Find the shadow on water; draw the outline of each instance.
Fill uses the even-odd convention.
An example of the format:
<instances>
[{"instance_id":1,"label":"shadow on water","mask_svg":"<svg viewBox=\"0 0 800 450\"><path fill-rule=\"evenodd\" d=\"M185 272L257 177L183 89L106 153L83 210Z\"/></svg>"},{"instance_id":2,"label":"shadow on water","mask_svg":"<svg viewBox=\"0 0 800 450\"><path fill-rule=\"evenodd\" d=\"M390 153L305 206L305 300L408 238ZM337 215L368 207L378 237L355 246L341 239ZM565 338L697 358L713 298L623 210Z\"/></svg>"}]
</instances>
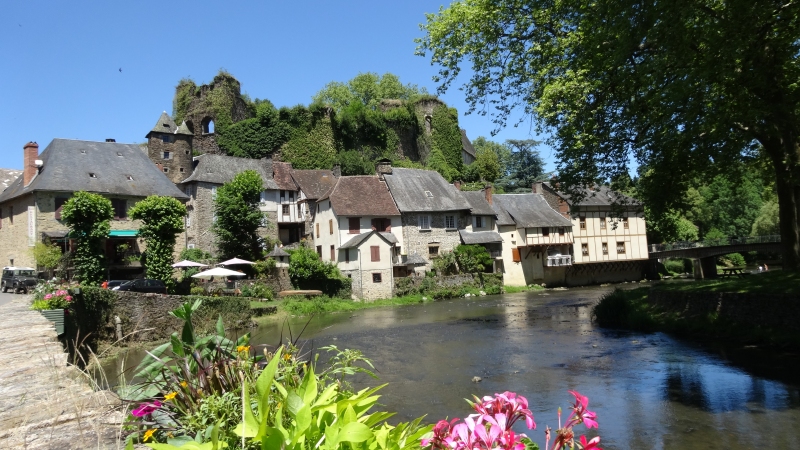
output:
<instances>
[{"instance_id":1,"label":"shadow on water","mask_svg":"<svg viewBox=\"0 0 800 450\"><path fill-rule=\"evenodd\" d=\"M509 390L525 395L541 429L528 434L543 446L543 426L556 426L556 407L568 407L570 388L589 396L591 408L598 413L603 448L658 448L681 449L736 448L791 448L800 437L800 392L795 362L753 349L722 349L684 342L660 333L647 334L597 328L591 321L591 307L608 288L583 288L560 291L533 292L447 301L402 307L379 308L344 314L330 314L315 318L303 334L308 349L331 345L360 350L374 362L382 383L390 383L380 393L387 410L398 411L397 420L406 420L425 415L431 422L447 417L463 417L470 412L463 399ZM280 337L282 324L274 323L254 330L252 343L275 344ZM305 318L292 318L289 322L293 331L301 329ZM357 387L377 384L375 379L354 379ZM479 384L471 381L474 375L483 378Z\"/></svg>"}]
</instances>

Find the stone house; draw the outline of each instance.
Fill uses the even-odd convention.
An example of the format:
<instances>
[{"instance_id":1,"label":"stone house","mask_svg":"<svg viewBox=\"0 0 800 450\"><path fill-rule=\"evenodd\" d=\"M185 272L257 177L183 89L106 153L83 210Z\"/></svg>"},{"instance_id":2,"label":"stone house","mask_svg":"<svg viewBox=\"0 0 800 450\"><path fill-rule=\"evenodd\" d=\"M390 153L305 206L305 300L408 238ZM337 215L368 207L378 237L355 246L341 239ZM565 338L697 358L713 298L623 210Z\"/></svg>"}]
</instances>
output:
<instances>
[{"instance_id":1,"label":"stone house","mask_svg":"<svg viewBox=\"0 0 800 450\"><path fill-rule=\"evenodd\" d=\"M502 274L504 269L502 238L497 229L496 223L497 215L492 206L492 186L487 186L481 191L465 191L461 193L470 205L470 217L465 228L459 231L462 243L469 245L479 244L485 247L494 261L493 272Z\"/></svg>"},{"instance_id":2,"label":"stone house","mask_svg":"<svg viewBox=\"0 0 800 450\"><path fill-rule=\"evenodd\" d=\"M276 220L279 240L285 245L299 242L305 231L306 216L310 214L307 209L308 205L304 202L300 202L301 192L300 188L292 177L292 168L291 163L279 162L272 162L273 178L278 190L276 199L278 207Z\"/></svg>"},{"instance_id":3,"label":"stone house","mask_svg":"<svg viewBox=\"0 0 800 450\"><path fill-rule=\"evenodd\" d=\"M162 112L162 114L154 127L146 136L148 141L147 148L148 156L173 183L177 184L184 180L192 172L193 164L193 136L185 122L178 127L166 112Z\"/></svg>"},{"instance_id":4,"label":"stone house","mask_svg":"<svg viewBox=\"0 0 800 450\"><path fill-rule=\"evenodd\" d=\"M317 209L317 200L326 194L335 184L340 173L336 167L335 170L303 170L293 169L291 172L292 177L299 190L298 203L300 211L304 214L304 227L302 238L309 239L313 239L312 230Z\"/></svg>"},{"instance_id":5,"label":"stone house","mask_svg":"<svg viewBox=\"0 0 800 450\"><path fill-rule=\"evenodd\" d=\"M421 259L427 263L423 266L417 266L416 271L429 269L431 261L443 252L451 251L462 242L459 230L465 229L472 219L470 205L459 190L455 186L448 183L438 172L418 169L392 168L388 163L384 162L377 167L379 174L385 181L401 215L402 233L402 242L401 255L412 260Z\"/></svg>"},{"instance_id":6,"label":"stone house","mask_svg":"<svg viewBox=\"0 0 800 450\"><path fill-rule=\"evenodd\" d=\"M313 230L314 246L323 261L336 263L342 273L353 280L352 290L354 298L374 299L391 297L394 285L394 278L407 275L408 269L399 256L403 244L401 216L384 182L376 176L351 176L338 178L332 189L317 201L318 210L315 217Z\"/></svg>"},{"instance_id":7,"label":"stone house","mask_svg":"<svg viewBox=\"0 0 800 450\"><path fill-rule=\"evenodd\" d=\"M23 147L23 173L0 196L0 258L4 265L35 266L31 249L37 242L47 241L60 244L63 250L69 248L68 227L61 221L61 207L77 191L85 191L99 194L111 199L115 215L111 223L111 231L106 243L106 256L111 262L111 276L131 276L142 268L127 261L144 250L142 241L137 238L140 223L128 218L127 211L137 202L151 195L170 196L186 202L187 196L176 187L136 144L122 144L109 140L102 142L62 139L54 139L40 155L38 143L30 142Z\"/></svg>"},{"instance_id":8,"label":"stone house","mask_svg":"<svg viewBox=\"0 0 800 450\"><path fill-rule=\"evenodd\" d=\"M548 183L538 183L533 186L534 191L541 193L548 203L572 222L574 232L573 259L573 266L568 270L566 282L573 285L608 282L631 281L641 280L644 276L648 259L646 228L643 206L639 201L616 192L605 186L586 189L582 199L575 201L566 193L560 192Z\"/></svg>"},{"instance_id":9,"label":"stone house","mask_svg":"<svg viewBox=\"0 0 800 450\"><path fill-rule=\"evenodd\" d=\"M213 254L217 254L216 237L212 229L215 218L215 201L217 189L224 184L229 182L237 175L247 170L254 170L260 175L264 186L259 207L265 215L264 226L259 229L259 235L272 241L278 240L278 227L277 229L279 189L272 177L272 162L270 158L258 159L243 158L209 153L194 158L195 166L191 174L179 184L180 189L188 196L185 239L183 243L186 248L198 248Z\"/></svg>"}]
</instances>

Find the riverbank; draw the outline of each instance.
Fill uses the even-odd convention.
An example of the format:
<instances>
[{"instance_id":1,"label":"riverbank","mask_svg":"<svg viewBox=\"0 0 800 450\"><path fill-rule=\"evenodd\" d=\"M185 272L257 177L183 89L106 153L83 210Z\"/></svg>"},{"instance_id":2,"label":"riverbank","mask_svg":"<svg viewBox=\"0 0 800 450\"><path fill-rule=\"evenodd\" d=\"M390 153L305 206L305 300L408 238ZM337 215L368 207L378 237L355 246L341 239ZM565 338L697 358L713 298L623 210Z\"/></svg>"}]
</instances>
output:
<instances>
[{"instance_id":1,"label":"riverbank","mask_svg":"<svg viewBox=\"0 0 800 450\"><path fill-rule=\"evenodd\" d=\"M599 326L649 332L663 331L674 335L703 341L781 349L791 349L800 347L800 296L798 292L799 274L777 271L771 273L759 274L740 279L666 283L660 283L650 288L640 288L626 291L616 290L604 296L592 311Z\"/></svg>"}]
</instances>

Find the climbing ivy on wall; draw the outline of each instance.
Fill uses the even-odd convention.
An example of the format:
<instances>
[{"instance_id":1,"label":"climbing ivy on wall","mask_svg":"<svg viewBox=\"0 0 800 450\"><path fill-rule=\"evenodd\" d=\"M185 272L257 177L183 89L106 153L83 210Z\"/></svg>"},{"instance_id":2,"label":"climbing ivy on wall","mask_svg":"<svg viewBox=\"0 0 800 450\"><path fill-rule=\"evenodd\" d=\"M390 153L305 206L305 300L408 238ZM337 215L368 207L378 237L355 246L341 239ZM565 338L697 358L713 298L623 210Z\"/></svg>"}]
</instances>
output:
<instances>
[{"instance_id":1,"label":"climbing ivy on wall","mask_svg":"<svg viewBox=\"0 0 800 450\"><path fill-rule=\"evenodd\" d=\"M102 245L103 240L107 238L110 230L110 221L113 217L113 208L110 200L97 194L80 191L74 194L64 205L62 209L62 220L70 229L77 242L77 245L73 259L77 277L83 285L99 285L105 278L105 258Z\"/></svg>"},{"instance_id":2,"label":"climbing ivy on wall","mask_svg":"<svg viewBox=\"0 0 800 450\"><path fill-rule=\"evenodd\" d=\"M147 278L162 280L171 292L174 287L173 272L172 264L174 250L177 234L183 230L186 213L186 206L175 198L155 195L140 201L129 210L129 214L132 219L143 221L138 233L146 241L145 264Z\"/></svg>"},{"instance_id":3,"label":"climbing ivy on wall","mask_svg":"<svg viewBox=\"0 0 800 450\"><path fill-rule=\"evenodd\" d=\"M256 117L237 122L216 133L216 143L230 155L235 156L253 158L262 158L273 153L289 140L292 131L289 124L280 120L280 116L278 111L270 101L264 100L255 105Z\"/></svg>"},{"instance_id":4,"label":"climbing ivy on wall","mask_svg":"<svg viewBox=\"0 0 800 450\"><path fill-rule=\"evenodd\" d=\"M176 92L173 101L173 118L176 123L181 123L186 118L189 107L194 98L197 87L195 82L189 78L185 78L180 80L176 88Z\"/></svg>"},{"instance_id":5,"label":"climbing ivy on wall","mask_svg":"<svg viewBox=\"0 0 800 450\"><path fill-rule=\"evenodd\" d=\"M331 118L327 117L314 117L309 129L305 132L301 129L294 131L292 138L282 147L282 156L285 161L291 162L294 168L301 169L330 169L336 159L337 150Z\"/></svg>"},{"instance_id":6,"label":"climbing ivy on wall","mask_svg":"<svg viewBox=\"0 0 800 450\"><path fill-rule=\"evenodd\" d=\"M431 120L431 137L432 151L440 151L448 166L458 174L462 171L463 167L461 135L458 123L458 115L456 110L443 105L440 105L434 108Z\"/></svg>"}]
</instances>

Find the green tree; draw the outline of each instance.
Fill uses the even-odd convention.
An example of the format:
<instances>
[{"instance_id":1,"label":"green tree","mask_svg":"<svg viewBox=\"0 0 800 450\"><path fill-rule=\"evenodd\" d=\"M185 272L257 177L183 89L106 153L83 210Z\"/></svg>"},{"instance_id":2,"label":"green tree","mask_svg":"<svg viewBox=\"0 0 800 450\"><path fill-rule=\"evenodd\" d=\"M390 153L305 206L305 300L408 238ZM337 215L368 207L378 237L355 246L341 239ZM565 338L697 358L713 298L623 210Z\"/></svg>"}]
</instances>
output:
<instances>
[{"instance_id":1,"label":"green tree","mask_svg":"<svg viewBox=\"0 0 800 450\"><path fill-rule=\"evenodd\" d=\"M471 142L476 151L476 154L484 150L489 150L496 154L500 169L500 176L506 176L511 166L511 159L512 151L510 147L507 143L501 143L489 140L482 136L480 136Z\"/></svg>"},{"instance_id":2,"label":"green tree","mask_svg":"<svg viewBox=\"0 0 800 450\"><path fill-rule=\"evenodd\" d=\"M46 244L41 242L37 242L32 249L32 253L37 266L40 266L49 272L58 267L62 257L62 251L58 246L51 244Z\"/></svg>"},{"instance_id":3,"label":"green tree","mask_svg":"<svg viewBox=\"0 0 800 450\"><path fill-rule=\"evenodd\" d=\"M764 203L761 208L758 215L753 223L751 231L751 235L756 236L771 235L778 234L780 229L779 218L779 209L777 201L771 200Z\"/></svg>"},{"instance_id":4,"label":"green tree","mask_svg":"<svg viewBox=\"0 0 800 450\"><path fill-rule=\"evenodd\" d=\"M293 286L302 289L316 289L321 290L328 295L334 295L350 281L343 278L338 268L334 263L322 261L317 253L313 249L303 246L295 250L289 250L290 256L288 272Z\"/></svg>"},{"instance_id":5,"label":"green tree","mask_svg":"<svg viewBox=\"0 0 800 450\"><path fill-rule=\"evenodd\" d=\"M460 273L482 273L488 267L492 266L492 259L486 248L481 245L471 245L461 244L454 249L455 257Z\"/></svg>"},{"instance_id":6,"label":"green tree","mask_svg":"<svg viewBox=\"0 0 800 450\"><path fill-rule=\"evenodd\" d=\"M269 100L261 100L255 105L256 117L239 121L216 133L216 142L228 155L251 158L262 158L271 154L289 140L291 131L288 124L280 120L279 112Z\"/></svg>"},{"instance_id":7,"label":"green tree","mask_svg":"<svg viewBox=\"0 0 800 450\"><path fill-rule=\"evenodd\" d=\"M220 254L223 258L238 257L251 260L259 259L262 255L262 239L258 233L259 227L265 226L266 216L259 210L260 195L263 190L263 181L257 172L249 170L237 174L230 182L226 183L218 188L214 206L216 220L211 228L217 237L216 242Z\"/></svg>"},{"instance_id":8,"label":"green tree","mask_svg":"<svg viewBox=\"0 0 800 450\"><path fill-rule=\"evenodd\" d=\"M99 285L105 278L105 257L102 244L108 236L110 229L110 221L113 217L113 209L110 200L97 194L80 191L74 194L64 205L62 209L62 220L71 230L71 235L75 236L77 243L73 258L77 278L83 285Z\"/></svg>"},{"instance_id":9,"label":"green tree","mask_svg":"<svg viewBox=\"0 0 800 450\"><path fill-rule=\"evenodd\" d=\"M681 195L698 176L708 178L725 171L728 165L761 152L772 161L779 203L784 268L800 270L800 82L800 58L800 2L747 1L641 2L630 0L596 3L574 0L559 1L463 0L426 17L425 36L418 40L418 55L430 52L433 63L441 66L437 80L443 92L459 77L462 67L469 64L472 72L462 88L472 109L490 113L498 126L503 126L517 108L533 118L541 131L551 131L550 143L556 150L561 187L570 190L627 172L631 157L653 170L640 180L639 195L658 215L681 203Z\"/></svg>"},{"instance_id":10,"label":"green tree","mask_svg":"<svg viewBox=\"0 0 800 450\"><path fill-rule=\"evenodd\" d=\"M340 152L338 156L338 161L340 165L341 173L343 176L364 175L371 175L375 173L375 168L374 163L365 158L363 154L354 150Z\"/></svg>"},{"instance_id":11,"label":"green tree","mask_svg":"<svg viewBox=\"0 0 800 450\"><path fill-rule=\"evenodd\" d=\"M492 149L484 148L476 149L476 159L471 165L475 165L482 181L493 182L500 177L502 172L500 162L497 154Z\"/></svg>"},{"instance_id":12,"label":"green tree","mask_svg":"<svg viewBox=\"0 0 800 450\"><path fill-rule=\"evenodd\" d=\"M153 195L138 202L130 209L129 214L131 218L143 222L138 233L146 242L145 260L144 260L147 278L162 280L171 292L174 288L172 263L177 234L184 230L184 219L186 215L186 206L175 198L170 197Z\"/></svg>"},{"instance_id":13,"label":"green tree","mask_svg":"<svg viewBox=\"0 0 800 450\"><path fill-rule=\"evenodd\" d=\"M371 109L376 109L382 99L391 99L408 100L427 93L426 89L413 84L403 85L395 74L387 73L382 76L372 72L360 73L352 79L345 83L335 81L328 84L312 97L313 102L331 106L337 113L342 111L354 103L358 103Z\"/></svg>"},{"instance_id":14,"label":"green tree","mask_svg":"<svg viewBox=\"0 0 800 450\"><path fill-rule=\"evenodd\" d=\"M511 150L506 175L497 182L504 191L509 193L518 192L530 192L532 184L537 181L541 181L546 178L544 170L544 161L536 149L540 142L532 139L525 140L507 140L505 144Z\"/></svg>"}]
</instances>

